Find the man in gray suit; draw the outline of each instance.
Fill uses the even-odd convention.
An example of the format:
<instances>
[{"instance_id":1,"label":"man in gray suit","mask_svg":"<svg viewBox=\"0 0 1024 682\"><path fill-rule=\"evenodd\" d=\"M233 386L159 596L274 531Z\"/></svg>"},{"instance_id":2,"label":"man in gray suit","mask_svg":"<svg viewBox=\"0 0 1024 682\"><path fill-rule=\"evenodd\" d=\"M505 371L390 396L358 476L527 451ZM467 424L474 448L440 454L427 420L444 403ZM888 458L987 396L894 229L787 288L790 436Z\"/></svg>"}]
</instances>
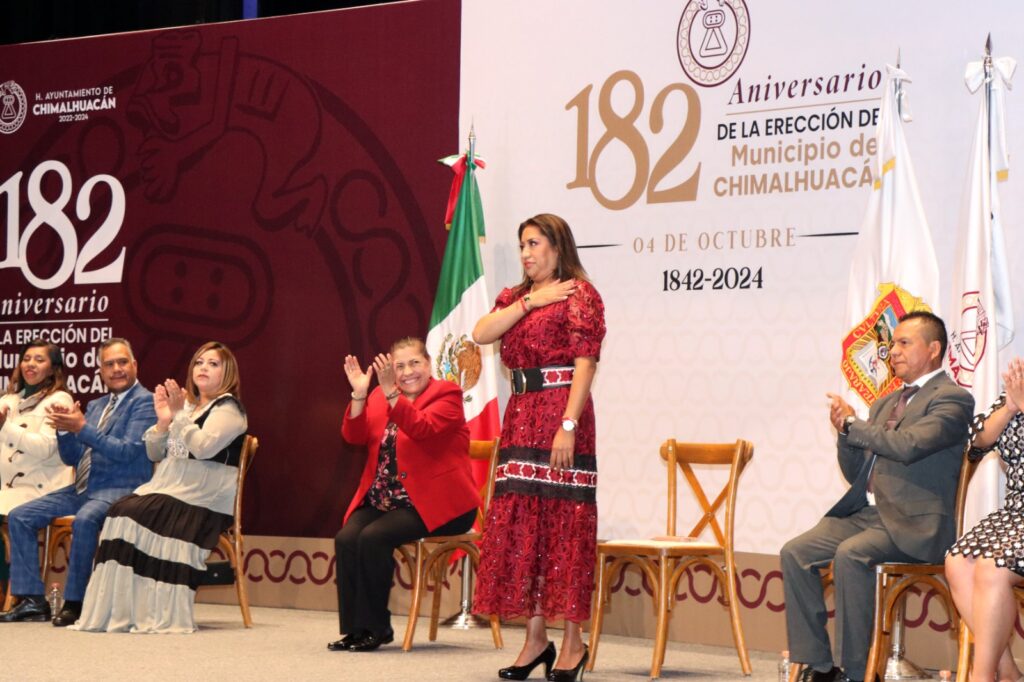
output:
<instances>
[{"instance_id":1,"label":"man in gray suit","mask_svg":"<svg viewBox=\"0 0 1024 682\"><path fill-rule=\"evenodd\" d=\"M788 542L781 551L789 648L792 660L808 664L801 679L807 682L835 682L864 679L870 640L875 588L874 566L883 562L939 562L955 538L954 506L958 477L975 403L971 395L948 378L941 368L948 339L943 321L931 313L916 311L903 316L894 333L889 364L905 387L872 404L867 421L858 419L845 400L831 393L831 421L838 431L838 459L843 474L852 486L814 528ZM842 669L835 667L826 627L827 613L818 569L833 562L836 642Z\"/></svg>"}]
</instances>

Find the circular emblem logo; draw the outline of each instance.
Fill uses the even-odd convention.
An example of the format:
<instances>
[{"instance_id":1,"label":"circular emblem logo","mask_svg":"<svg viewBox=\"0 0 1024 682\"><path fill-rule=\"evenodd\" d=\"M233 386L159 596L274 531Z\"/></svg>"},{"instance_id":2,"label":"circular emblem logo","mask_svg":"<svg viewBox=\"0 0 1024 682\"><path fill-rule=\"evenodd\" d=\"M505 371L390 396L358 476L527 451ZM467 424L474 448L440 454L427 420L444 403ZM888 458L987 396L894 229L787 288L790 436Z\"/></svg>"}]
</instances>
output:
<instances>
[{"instance_id":1,"label":"circular emblem logo","mask_svg":"<svg viewBox=\"0 0 1024 682\"><path fill-rule=\"evenodd\" d=\"M690 0L685 6L679 25L677 36L677 52L682 68L693 82L704 87L717 86L732 76L743 61L749 44L750 34L750 19L745 0Z\"/></svg>"},{"instance_id":2,"label":"circular emblem logo","mask_svg":"<svg viewBox=\"0 0 1024 682\"><path fill-rule=\"evenodd\" d=\"M10 134L18 130L24 122L27 112L27 100L23 90L14 80L10 80L0 85L0 133Z\"/></svg>"}]
</instances>

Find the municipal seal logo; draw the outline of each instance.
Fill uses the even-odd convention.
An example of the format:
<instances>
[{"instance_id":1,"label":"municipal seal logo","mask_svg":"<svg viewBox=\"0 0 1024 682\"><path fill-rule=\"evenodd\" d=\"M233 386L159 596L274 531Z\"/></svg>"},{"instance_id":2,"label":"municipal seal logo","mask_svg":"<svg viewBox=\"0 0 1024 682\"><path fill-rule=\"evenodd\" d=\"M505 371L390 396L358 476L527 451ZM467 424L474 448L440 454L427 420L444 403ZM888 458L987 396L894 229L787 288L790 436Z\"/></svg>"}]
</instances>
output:
<instances>
[{"instance_id":1,"label":"municipal seal logo","mask_svg":"<svg viewBox=\"0 0 1024 682\"><path fill-rule=\"evenodd\" d=\"M465 394L476 385L479 380L482 369L482 358L480 349L468 336L464 334L457 338L450 332L444 338L436 353L435 370L435 377L454 382L460 386L464 393L464 402L468 403L472 401L472 396Z\"/></svg>"},{"instance_id":2,"label":"municipal seal logo","mask_svg":"<svg viewBox=\"0 0 1024 682\"><path fill-rule=\"evenodd\" d=\"M973 291L962 294L961 326L959 331L955 330L951 333L948 353L951 373L958 385L969 389L973 387L975 371L985 355L990 324L987 312L983 306L981 292Z\"/></svg>"},{"instance_id":3,"label":"municipal seal logo","mask_svg":"<svg viewBox=\"0 0 1024 682\"><path fill-rule=\"evenodd\" d=\"M690 0L685 7L678 27L676 45L680 63L684 71L695 84L705 87L712 87L721 84L734 74L744 59L750 41L750 18L745 0Z\"/></svg>"},{"instance_id":4,"label":"municipal seal logo","mask_svg":"<svg viewBox=\"0 0 1024 682\"><path fill-rule=\"evenodd\" d=\"M869 405L900 387L902 383L893 373L890 365L889 352L894 330L902 316L914 310L931 310L920 298L916 297L893 283L883 283L878 287L879 295L867 317L849 332L842 344L841 371L852 389Z\"/></svg>"},{"instance_id":5,"label":"municipal seal logo","mask_svg":"<svg viewBox=\"0 0 1024 682\"><path fill-rule=\"evenodd\" d=\"M13 79L0 84L0 133L9 134L13 133L19 129L25 120L27 112L27 100L23 89Z\"/></svg>"}]
</instances>

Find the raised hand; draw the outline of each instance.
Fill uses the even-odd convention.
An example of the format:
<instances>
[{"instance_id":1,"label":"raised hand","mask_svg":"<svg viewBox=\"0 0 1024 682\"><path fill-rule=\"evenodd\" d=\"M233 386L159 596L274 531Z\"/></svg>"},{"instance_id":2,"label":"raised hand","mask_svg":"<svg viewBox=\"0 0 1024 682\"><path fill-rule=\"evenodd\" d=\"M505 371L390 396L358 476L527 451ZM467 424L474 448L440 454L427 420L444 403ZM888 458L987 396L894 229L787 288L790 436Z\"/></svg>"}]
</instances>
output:
<instances>
[{"instance_id":1,"label":"raised hand","mask_svg":"<svg viewBox=\"0 0 1024 682\"><path fill-rule=\"evenodd\" d=\"M168 407L173 415L183 409L185 401L185 391L172 379L167 379L164 383Z\"/></svg>"},{"instance_id":2,"label":"raised hand","mask_svg":"<svg viewBox=\"0 0 1024 682\"><path fill-rule=\"evenodd\" d=\"M351 355L346 355L344 362L344 370L351 386L353 394L365 398L368 392L374 369L374 365L370 364L365 372L363 372L356 358Z\"/></svg>"},{"instance_id":3,"label":"raised hand","mask_svg":"<svg viewBox=\"0 0 1024 682\"><path fill-rule=\"evenodd\" d=\"M577 285L576 280L569 280L562 282L556 282L530 293L529 307L532 309L546 306L552 303L567 300L569 296L575 292Z\"/></svg>"},{"instance_id":4,"label":"raised hand","mask_svg":"<svg viewBox=\"0 0 1024 682\"><path fill-rule=\"evenodd\" d=\"M1014 358L1010 363L1006 371L1003 375L1007 408L1014 414L1020 411L1024 406L1024 361L1020 358Z\"/></svg>"},{"instance_id":5,"label":"raised hand","mask_svg":"<svg viewBox=\"0 0 1024 682\"><path fill-rule=\"evenodd\" d=\"M830 420L836 430L842 432L844 422L848 416L855 415L855 411L843 398L836 394L828 393L826 394L830 401Z\"/></svg>"},{"instance_id":6,"label":"raised hand","mask_svg":"<svg viewBox=\"0 0 1024 682\"><path fill-rule=\"evenodd\" d=\"M373 362L373 366L376 370L380 386L385 395L389 395L393 393L395 389L395 375L392 357L390 353L386 354L381 353L377 355Z\"/></svg>"},{"instance_id":7,"label":"raised hand","mask_svg":"<svg viewBox=\"0 0 1024 682\"><path fill-rule=\"evenodd\" d=\"M46 407L48 424L56 430L76 433L80 432L86 422L85 417L81 410L80 403L76 401L72 407L59 404L53 404ZM2 426L2 420L0 420L0 426Z\"/></svg>"},{"instance_id":8,"label":"raised hand","mask_svg":"<svg viewBox=\"0 0 1024 682\"><path fill-rule=\"evenodd\" d=\"M165 431L173 419L174 414L171 410L168 400L167 391L164 384L158 384L155 388L153 395L154 407L157 418L157 426L159 431Z\"/></svg>"}]
</instances>

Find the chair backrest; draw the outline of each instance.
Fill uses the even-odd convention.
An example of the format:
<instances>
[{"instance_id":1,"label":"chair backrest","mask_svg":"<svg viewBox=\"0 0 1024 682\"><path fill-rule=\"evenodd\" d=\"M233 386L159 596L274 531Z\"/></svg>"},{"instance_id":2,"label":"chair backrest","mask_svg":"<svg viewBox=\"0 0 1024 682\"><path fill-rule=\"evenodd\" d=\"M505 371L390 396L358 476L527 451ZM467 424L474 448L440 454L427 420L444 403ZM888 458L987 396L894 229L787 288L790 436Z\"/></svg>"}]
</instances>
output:
<instances>
[{"instance_id":1,"label":"chair backrest","mask_svg":"<svg viewBox=\"0 0 1024 682\"><path fill-rule=\"evenodd\" d=\"M668 464L668 501L667 534L676 537L677 493L677 468L681 471L700 507L702 514L687 535L697 539L709 525L718 543L728 552L732 553L735 507L739 477L753 456L753 445L748 441L740 439L734 443L716 444L678 443L675 439L669 439L661 446L660 455ZM710 500L691 465L729 466L729 477L722 489ZM724 529L719 522L718 513L724 507Z\"/></svg>"},{"instance_id":2,"label":"chair backrest","mask_svg":"<svg viewBox=\"0 0 1024 682\"><path fill-rule=\"evenodd\" d=\"M477 509L477 527L482 531L493 494L500 444L500 437L492 440L470 440L469 453L470 459L480 461L488 461L487 477L479 492L483 505Z\"/></svg>"},{"instance_id":3,"label":"chair backrest","mask_svg":"<svg viewBox=\"0 0 1024 682\"><path fill-rule=\"evenodd\" d=\"M259 444L258 439L252 435L246 435L243 445L239 460L238 469L238 473L236 494L234 504L234 517L233 530L236 535L241 535L242 525L241 521L244 486L247 475L257 451Z\"/></svg>"},{"instance_id":4,"label":"chair backrest","mask_svg":"<svg viewBox=\"0 0 1024 682\"><path fill-rule=\"evenodd\" d=\"M970 442L965 447L963 456L963 460L959 476L955 505L956 533L956 537L959 538L963 532L964 517L966 504L966 500L970 482L980 462L971 461L968 455L970 451Z\"/></svg>"}]
</instances>

